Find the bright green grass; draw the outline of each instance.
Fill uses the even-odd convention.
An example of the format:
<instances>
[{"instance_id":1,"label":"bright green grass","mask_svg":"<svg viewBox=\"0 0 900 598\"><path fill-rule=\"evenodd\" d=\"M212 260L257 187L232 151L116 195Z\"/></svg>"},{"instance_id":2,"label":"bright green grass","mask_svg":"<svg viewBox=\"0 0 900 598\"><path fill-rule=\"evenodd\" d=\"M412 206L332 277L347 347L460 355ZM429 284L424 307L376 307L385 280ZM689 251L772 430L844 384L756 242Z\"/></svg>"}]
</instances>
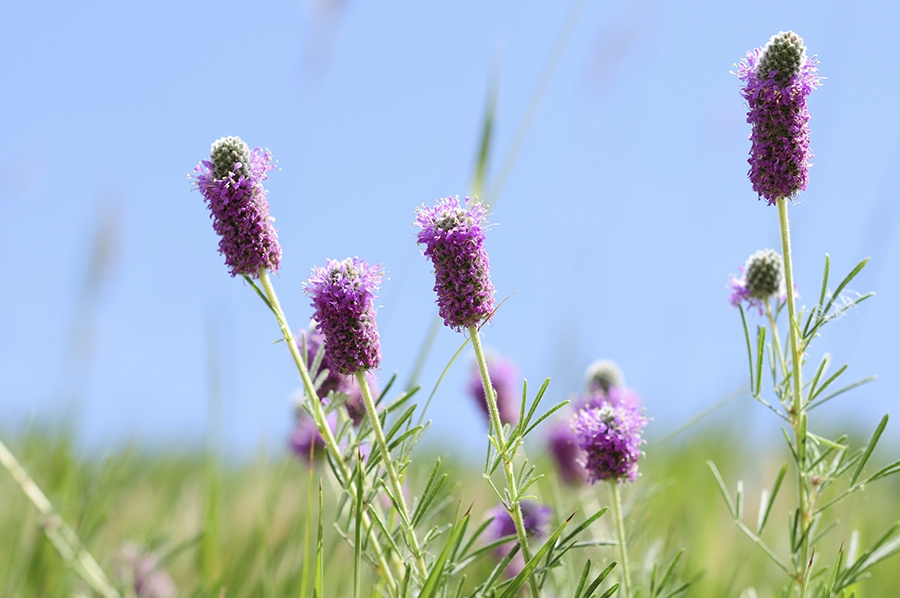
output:
<instances>
[{"instance_id":1,"label":"bright green grass","mask_svg":"<svg viewBox=\"0 0 900 598\"><path fill-rule=\"evenodd\" d=\"M130 447L105 458L80 459L74 456L72 438L65 434L33 431L4 440L107 573L112 576L114 555L129 541L169 555L164 561L182 596L312 596L313 565L309 568L306 589L303 585L309 468L295 459L259 460L238 465L211 468L201 454L146 454ZM649 443L639 482L624 489L634 576L645 597L653 558L666 562L685 547L679 570L680 579L695 581L687 595L702 597L746 596L745 589L753 585L760 597L779 595L783 574L733 526L705 461L714 458L732 492L739 475L744 478L747 497L744 521L755 522L759 489L769 485L782 459L751 457L729 432L705 433L657 447ZM5 471L0 471L0 597L66 596L89 591L42 534L36 511ZM864 545L900 516L900 482L890 477L840 505L840 530L818 545L816 552L831 563L845 531L858 528ZM352 552L331 525L337 489L321 466L314 470L314 491L322 474L324 505L325 596L352 596ZM549 474L539 483L540 500L557 507L556 524L577 509L576 522L610 502L605 484L576 490L556 487L550 463L538 460L538 470ZM493 504L491 492L481 477L480 464L450 463L445 468L458 483L452 494L465 508L472 504L473 523L480 523ZM595 572L615 558L614 547L601 546L576 550L557 574L575 584L585 558L592 558ZM859 598L896 595L896 556L858 589ZM786 510L793 502L793 489L786 482L765 537L778 551L786 539ZM588 532L596 540L612 539L612 519L607 513ZM488 562L469 570L469 582L488 575ZM315 551L317 496L313 492L312 559ZM434 462L422 453L415 461L428 467ZM447 504L448 521L457 505ZM876 454L872 469L885 461Z\"/></svg>"}]
</instances>

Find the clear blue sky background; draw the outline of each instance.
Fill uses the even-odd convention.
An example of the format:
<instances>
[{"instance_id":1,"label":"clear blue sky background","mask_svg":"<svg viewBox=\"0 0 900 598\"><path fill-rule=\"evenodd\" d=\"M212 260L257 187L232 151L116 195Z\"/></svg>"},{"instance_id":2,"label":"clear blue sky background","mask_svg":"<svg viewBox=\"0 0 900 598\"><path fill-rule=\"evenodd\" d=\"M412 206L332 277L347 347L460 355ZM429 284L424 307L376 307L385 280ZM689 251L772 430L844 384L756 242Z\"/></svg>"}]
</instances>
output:
<instances>
[{"instance_id":1,"label":"clear blue sky background","mask_svg":"<svg viewBox=\"0 0 900 598\"><path fill-rule=\"evenodd\" d=\"M185 177L220 136L235 135L272 151L279 164L266 185L285 255L276 288L294 329L306 326L311 310L301 288L313 266L355 254L388 269L378 313L384 356L382 379L397 371L404 382L435 312L431 271L415 242L414 207L443 195L468 194L493 66L500 72L495 135L488 176L495 181L571 9L568 3L456 2L442 6L420 2L162 2L8 3L0 45L0 214L0 256L6 265L0 302L0 430L7 434L29 421L74 416L85 445L102 452L131 439L148 446L203 445L212 363L220 370L224 443L232 454L249 455L264 437L270 451L282 451L292 420L289 396L300 384L271 315L247 284L228 276L203 200ZM825 82L809 99L815 164L808 189L792 209L795 272L804 305L816 301L826 251L838 276L867 256L873 259L851 289L878 295L827 330L810 355L831 351L836 365L850 362L847 381L878 373L879 380L818 411L824 420L871 427L895 405L900 387L897 344L900 259L897 197L898 83L890 68L899 16L897 3L811 2L590 2L580 12L521 152L492 210L488 247L498 298L510 297L485 332L487 345L517 361L533 388L550 376L550 399L560 400L581 389L584 367L601 356L615 359L646 403L655 435L671 430L747 382L747 362L739 315L727 304L729 276L758 248L779 247L777 211L757 200L746 177L749 127L732 64L780 30L794 29L818 57ZM454 365L434 398L430 438L472 455L482 455L486 426L464 391L469 356ZM442 328L421 379L427 394L464 337ZM722 411L719 419L777 430L777 421L745 398ZM102 266L91 270L97 237L105 239Z\"/></svg>"}]
</instances>

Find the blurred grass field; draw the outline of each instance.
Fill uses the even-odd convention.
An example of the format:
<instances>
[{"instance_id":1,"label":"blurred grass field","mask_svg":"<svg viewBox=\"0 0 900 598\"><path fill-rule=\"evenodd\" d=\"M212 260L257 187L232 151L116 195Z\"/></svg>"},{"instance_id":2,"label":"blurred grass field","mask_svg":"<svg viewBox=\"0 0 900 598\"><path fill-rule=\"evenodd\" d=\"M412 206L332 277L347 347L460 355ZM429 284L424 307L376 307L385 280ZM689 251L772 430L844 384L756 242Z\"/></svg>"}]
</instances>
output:
<instances>
[{"instance_id":1,"label":"blurred grass field","mask_svg":"<svg viewBox=\"0 0 900 598\"><path fill-rule=\"evenodd\" d=\"M78 457L73 433L39 426L11 435L5 431L7 444L91 553L113 579L124 545L133 544L160 555L181 596L312 596L311 572L304 573L307 500L312 495L315 520L317 487L321 476L325 509L325 595L352 595L352 551L331 525L338 489L321 463L312 470L313 493L309 493L310 467L289 456L226 464L196 451L146 453L135 447L124 447L118 454L99 457ZM633 570L639 587L647 585L653 558L665 563L684 547L679 569L680 579L694 582L687 595L700 597L779 596L783 573L733 525L705 460L714 459L732 491L741 476L747 495L743 520L755 523L760 488L769 487L783 458L774 450L761 456L748 450L747 440L734 430L711 427L658 446L648 443L640 480L625 491ZM5 470L0 477L0 597L91 595L83 582L66 564L42 533L40 516ZM882 533L886 523L900 519L900 480L888 477L836 507L841 525L815 548L823 562L832 563L845 533L858 529L862 547ZM604 484L576 489L559 485L549 461L538 458L538 471L547 474L539 483L540 500L554 506L556 525L577 509L576 520L610 502ZM473 523L484 521L486 511L495 505L478 463L453 462L452 450L441 456L443 467L457 483L446 511L472 504ZM585 558L604 565L615 559L613 547L599 546L576 550L556 575L561 588L576 582ZM887 562L856 590L859 598L896 596L897 562ZM787 509L796 501L787 482L778 498L765 539L779 552L786 542ZM418 489L439 451L419 453L410 483ZM611 539L612 517L607 513L590 529L595 540ZM469 581L486 577L490 562L468 570ZM885 447L876 452L870 470L887 461ZM315 547L316 521L311 521L312 551ZM528 448L535 458L541 447Z\"/></svg>"}]
</instances>

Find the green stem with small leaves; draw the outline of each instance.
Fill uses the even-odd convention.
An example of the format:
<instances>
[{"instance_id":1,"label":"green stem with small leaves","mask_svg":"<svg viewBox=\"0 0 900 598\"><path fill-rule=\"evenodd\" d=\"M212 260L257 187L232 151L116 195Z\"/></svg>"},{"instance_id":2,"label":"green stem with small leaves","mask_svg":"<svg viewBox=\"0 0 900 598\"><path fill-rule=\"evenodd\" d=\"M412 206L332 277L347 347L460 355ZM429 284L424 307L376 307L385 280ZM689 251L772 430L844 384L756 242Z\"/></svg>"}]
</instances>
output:
<instances>
[{"instance_id":1,"label":"green stem with small leaves","mask_svg":"<svg viewBox=\"0 0 900 598\"><path fill-rule=\"evenodd\" d=\"M387 443L366 378L365 371L361 370L356 375L369 417L382 457L382 461L388 474L391 486L399 512L407 531L410 547L416 560L418 570L422 577L423 581L427 578L428 574L416 534L412 526L411 516L402 491L402 484L393 463Z\"/></svg>"},{"instance_id":2,"label":"green stem with small leaves","mask_svg":"<svg viewBox=\"0 0 900 598\"><path fill-rule=\"evenodd\" d=\"M486 359L480 339L478 330L475 325L470 325L468 330L475 352L481 376L497 449L504 466L509 495L507 507L515 525L517 536L523 557L526 563L531 560L531 555L519 500L512 456L507 453L502 421L501 421L495 393L490 380ZM533 598L539 598L540 593L533 575L528 579Z\"/></svg>"},{"instance_id":3,"label":"green stem with small leaves","mask_svg":"<svg viewBox=\"0 0 900 598\"><path fill-rule=\"evenodd\" d=\"M268 300L274 312L285 341L300 374L309 401L312 405L314 418L319 432L334 462L340 469L342 478L341 483L349 484L352 479L352 474L341 453L340 449L331 429L326 420L325 414L306 366L303 360L279 302L266 268L260 268L259 273L259 278ZM370 536L372 546L380 565L380 570L387 582L392 588L396 588L396 582L379 542L374 536ZM363 513L362 521L368 533L372 525L368 513Z\"/></svg>"},{"instance_id":4,"label":"green stem with small leaves","mask_svg":"<svg viewBox=\"0 0 900 598\"><path fill-rule=\"evenodd\" d=\"M793 384L792 402L789 412L796 448L798 475L798 492L800 520L800 533L804 535L799 552L798 567L799 565L798 578L801 588L806 587L802 580L806 577L808 554L808 528L811 522L811 516L808 497L809 493L805 473L806 415L802 406L802 359L799 335L799 324L796 315L791 255L790 234L787 207L788 198L781 197L777 200L783 253L789 322L789 331L793 364L792 380Z\"/></svg>"}]
</instances>

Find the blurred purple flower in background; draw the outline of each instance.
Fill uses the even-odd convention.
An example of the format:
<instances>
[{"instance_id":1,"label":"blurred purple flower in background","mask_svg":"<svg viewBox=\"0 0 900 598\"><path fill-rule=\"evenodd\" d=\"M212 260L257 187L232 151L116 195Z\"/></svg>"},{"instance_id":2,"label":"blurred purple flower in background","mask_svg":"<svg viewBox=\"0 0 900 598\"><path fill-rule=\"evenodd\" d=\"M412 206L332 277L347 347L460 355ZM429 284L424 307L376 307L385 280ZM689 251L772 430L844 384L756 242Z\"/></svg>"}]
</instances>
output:
<instances>
[{"instance_id":1,"label":"blurred purple flower in background","mask_svg":"<svg viewBox=\"0 0 900 598\"><path fill-rule=\"evenodd\" d=\"M791 197L807 187L809 162L813 156L809 147L809 115L806 103L807 96L820 84L815 60L807 56L802 38L789 30L773 36L764 48L751 50L737 66L737 75L745 84L741 92L749 107L747 122L752 125L749 177L755 191L772 205L781 197Z\"/></svg>"},{"instance_id":2,"label":"blurred purple flower in background","mask_svg":"<svg viewBox=\"0 0 900 598\"><path fill-rule=\"evenodd\" d=\"M301 459L308 460L310 455L310 449L314 444L313 453L315 459L324 454L325 443L316 425L315 419L302 408L298 408L295 426L289 437L289 447L292 453ZM337 426L337 414L333 412L326 416L326 421L333 433Z\"/></svg>"},{"instance_id":3,"label":"blurred purple flower in background","mask_svg":"<svg viewBox=\"0 0 900 598\"><path fill-rule=\"evenodd\" d=\"M485 358L487 363L491 383L497 395L497 405L501 422L513 424L519 420L521 390L518 382L519 378L519 372L514 362L504 357L488 353ZM477 362L473 362L469 379L467 384L469 393L484 414L487 422L489 420L489 413L483 383Z\"/></svg>"},{"instance_id":4,"label":"blurred purple flower in background","mask_svg":"<svg viewBox=\"0 0 900 598\"><path fill-rule=\"evenodd\" d=\"M178 593L174 583L168 572L159 565L159 560L155 554L141 550L136 544L128 543L123 546L113 558L113 572L120 585L133 591L133 595L137 598L177 598Z\"/></svg>"},{"instance_id":5,"label":"blurred purple flower in background","mask_svg":"<svg viewBox=\"0 0 900 598\"><path fill-rule=\"evenodd\" d=\"M569 420L556 422L551 427L547 438L550 452L556 464L558 473L564 482L571 485L576 485L586 482L588 477L587 471L584 467L586 455L579 445L577 436L573 430Z\"/></svg>"},{"instance_id":6,"label":"blurred purple flower in background","mask_svg":"<svg viewBox=\"0 0 900 598\"><path fill-rule=\"evenodd\" d=\"M381 359L380 343L375 320L374 294L382 281L383 273L380 266L371 266L358 258L348 258L342 261L328 260L326 268L316 268L306 283L305 292L313 299L311 304L315 309L314 319L318 330L325 336L325 358L333 371L342 375L351 375L363 370L377 368Z\"/></svg>"},{"instance_id":7,"label":"blurred purple flower in background","mask_svg":"<svg viewBox=\"0 0 900 598\"><path fill-rule=\"evenodd\" d=\"M219 250L225 257L231 276L242 275L258 278L261 267L278 271L282 252L271 217L263 183L272 167L270 153L257 148L252 151L239 137L223 137L212 144L210 160L204 160L195 169L194 181L209 205L216 233L220 236Z\"/></svg>"},{"instance_id":8,"label":"blurred purple flower in background","mask_svg":"<svg viewBox=\"0 0 900 598\"><path fill-rule=\"evenodd\" d=\"M435 206L417 209L416 224L422 228L417 237L417 242L426 246L423 253L433 264L435 276L435 289L440 315L447 326L459 331L477 323L490 316L494 306L494 288L489 276L489 261L485 246L485 230L486 210L480 202L466 198L464 207L456 196L438 199Z\"/></svg>"},{"instance_id":9,"label":"blurred purple flower in background","mask_svg":"<svg viewBox=\"0 0 900 598\"><path fill-rule=\"evenodd\" d=\"M497 559L503 559L517 542L515 524L512 517L502 504L489 511L487 515L494 518L485 530L485 537L488 542L493 542L504 537L513 536L510 541L501 545L494 550ZM519 503L526 535L529 539L533 538L539 539L546 535L548 526L552 512L550 507L531 500L525 500ZM520 550L513 558L505 572L509 577L513 577L524 567L525 563Z\"/></svg>"}]
</instances>

